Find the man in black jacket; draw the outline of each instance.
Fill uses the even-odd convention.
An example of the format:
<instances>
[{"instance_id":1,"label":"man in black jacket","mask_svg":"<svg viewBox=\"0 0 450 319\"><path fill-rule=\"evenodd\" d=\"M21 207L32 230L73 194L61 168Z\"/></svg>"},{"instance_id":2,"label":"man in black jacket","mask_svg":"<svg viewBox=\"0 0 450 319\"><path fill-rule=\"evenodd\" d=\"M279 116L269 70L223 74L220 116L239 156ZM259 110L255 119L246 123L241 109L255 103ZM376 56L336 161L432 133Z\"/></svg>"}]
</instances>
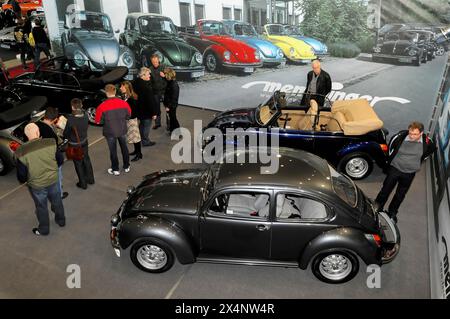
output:
<instances>
[{"instance_id":1,"label":"man in black jacket","mask_svg":"<svg viewBox=\"0 0 450 319\"><path fill-rule=\"evenodd\" d=\"M321 64L319 60L314 60L312 63L312 71L309 72L307 76L307 83L303 98L302 104L309 106L309 101L312 99L316 100L316 101L321 108L324 104L325 100L325 96L331 92L332 86L332 81L330 76L328 73L321 69Z\"/></svg>"},{"instance_id":2,"label":"man in black jacket","mask_svg":"<svg viewBox=\"0 0 450 319\"><path fill-rule=\"evenodd\" d=\"M49 43L49 40L47 35L44 29L41 25L41 23L40 19L36 19L34 28L32 29L32 33L34 40L35 43L34 62L36 68L39 64L40 59L40 55L42 51L45 53L47 58L51 58L52 56L50 52L48 47Z\"/></svg>"},{"instance_id":3,"label":"man in black jacket","mask_svg":"<svg viewBox=\"0 0 450 319\"><path fill-rule=\"evenodd\" d=\"M423 132L424 128L423 124L418 122L413 122L409 125L408 130L402 130L392 137L389 144L389 153L387 175L384 181L381 189L375 200L377 210L381 211L394 188L398 184L395 194L389 205L388 212L389 215L396 223L398 210L403 200L413 181L416 172L420 170L422 162L435 151L436 147L432 140Z\"/></svg>"},{"instance_id":4,"label":"man in black jacket","mask_svg":"<svg viewBox=\"0 0 450 319\"><path fill-rule=\"evenodd\" d=\"M164 96L164 101L163 103L166 109L168 116L168 131L171 133L176 129L180 127L176 114L176 110L178 105L179 93L179 86L176 80L176 73L172 68L167 68L163 70L167 81L167 84Z\"/></svg>"},{"instance_id":5,"label":"man in black jacket","mask_svg":"<svg viewBox=\"0 0 450 319\"><path fill-rule=\"evenodd\" d=\"M147 67L142 67L139 72L139 77L134 81L133 86L135 92L138 96L137 105L137 110L139 122L139 128L143 147L155 145L155 142L151 141L149 137L152 121L154 118L156 121L157 113L158 115L159 103L155 99L151 83L151 72Z\"/></svg>"}]
</instances>

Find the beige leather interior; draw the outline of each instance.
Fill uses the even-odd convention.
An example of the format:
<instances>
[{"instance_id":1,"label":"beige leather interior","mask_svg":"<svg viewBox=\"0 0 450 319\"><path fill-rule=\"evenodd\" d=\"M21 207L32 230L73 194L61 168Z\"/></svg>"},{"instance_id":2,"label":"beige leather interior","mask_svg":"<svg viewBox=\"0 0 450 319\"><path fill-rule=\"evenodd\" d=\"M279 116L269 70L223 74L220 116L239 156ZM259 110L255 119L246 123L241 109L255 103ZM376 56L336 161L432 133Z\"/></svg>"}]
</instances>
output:
<instances>
[{"instance_id":1,"label":"beige leather interior","mask_svg":"<svg viewBox=\"0 0 450 319\"><path fill-rule=\"evenodd\" d=\"M265 105L260 108L260 112L259 116L260 116L261 123L265 124L264 125L268 123L272 117L272 114L269 106Z\"/></svg>"},{"instance_id":2,"label":"beige leather interior","mask_svg":"<svg viewBox=\"0 0 450 319\"><path fill-rule=\"evenodd\" d=\"M318 113L318 105L316 101L311 99L310 103L310 107L307 112L306 115L301 118L297 125L296 129L301 130L313 130L313 126L315 117Z\"/></svg>"},{"instance_id":3,"label":"beige leather interior","mask_svg":"<svg viewBox=\"0 0 450 319\"><path fill-rule=\"evenodd\" d=\"M335 101L332 106L332 116L337 121L344 132L345 135L362 135L375 130L381 129L383 126L383 122L377 115L366 99L355 99L353 100L345 100ZM331 131L331 128L326 129Z\"/></svg>"},{"instance_id":4,"label":"beige leather interior","mask_svg":"<svg viewBox=\"0 0 450 319\"><path fill-rule=\"evenodd\" d=\"M297 126L301 118L302 119L305 115L305 111L301 110L282 110L282 114L278 120L279 127L281 128L286 127L284 128L289 129L297 129ZM284 126L285 124L286 114L288 119L286 126Z\"/></svg>"}]
</instances>

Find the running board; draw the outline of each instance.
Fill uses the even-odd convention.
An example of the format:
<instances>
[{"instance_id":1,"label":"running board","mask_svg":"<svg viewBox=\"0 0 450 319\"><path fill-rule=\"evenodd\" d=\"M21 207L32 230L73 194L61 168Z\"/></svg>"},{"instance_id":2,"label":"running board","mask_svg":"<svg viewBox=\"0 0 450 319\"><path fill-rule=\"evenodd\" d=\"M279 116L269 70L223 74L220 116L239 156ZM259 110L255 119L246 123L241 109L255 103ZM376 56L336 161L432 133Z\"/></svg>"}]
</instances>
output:
<instances>
[{"instance_id":1,"label":"running board","mask_svg":"<svg viewBox=\"0 0 450 319\"><path fill-rule=\"evenodd\" d=\"M229 264L247 265L254 266L267 266L274 267L295 268L299 268L298 263L292 262L273 261L257 260L230 259L212 258L203 257L198 257L195 261L202 263L206 263Z\"/></svg>"}]
</instances>

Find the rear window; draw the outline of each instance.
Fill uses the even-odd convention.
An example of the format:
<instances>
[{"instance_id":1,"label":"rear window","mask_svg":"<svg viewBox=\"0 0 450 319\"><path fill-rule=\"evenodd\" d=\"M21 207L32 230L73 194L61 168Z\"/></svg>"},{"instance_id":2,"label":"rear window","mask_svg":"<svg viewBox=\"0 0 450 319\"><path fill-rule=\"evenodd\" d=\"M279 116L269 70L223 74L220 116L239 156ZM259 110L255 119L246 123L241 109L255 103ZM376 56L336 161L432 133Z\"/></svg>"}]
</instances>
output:
<instances>
[{"instance_id":1,"label":"rear window","mask_svg":"<svg viewBox=\"0 0 450 319\"><path fill-rule=\"evenodd\" d=\"M347 203L352 207L356 207L358 198L357 197L357 191L356 187L353 182L347 177L343 175L336 171L333 167L329 166L331 175L332 182L332 186L334 191L341 199Z\"/></svg>"}]
</instances>

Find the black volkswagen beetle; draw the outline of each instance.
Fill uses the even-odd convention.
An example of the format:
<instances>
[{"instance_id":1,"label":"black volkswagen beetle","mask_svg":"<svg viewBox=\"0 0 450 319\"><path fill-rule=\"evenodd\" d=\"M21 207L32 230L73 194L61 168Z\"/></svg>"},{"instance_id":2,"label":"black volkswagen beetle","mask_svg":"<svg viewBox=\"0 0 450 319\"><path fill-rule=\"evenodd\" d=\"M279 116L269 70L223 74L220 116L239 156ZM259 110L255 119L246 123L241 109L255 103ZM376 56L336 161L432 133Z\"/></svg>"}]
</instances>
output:
<instances>
[{"instance_id":1,"label":"black volkswagen beetle","mask_svg":"<svg viewBox=\"0 0 450 319\"><path fill-rule=\"evenodd\" d=\"M366 263L379 265L392 261L399 252L400 238L398 228L385 213L375 213L372 203L350 179L338 173L322 159L310 153L289 149L280 148L278 153L279 169L275 174L260 174L261 164L238 163L240 156L257 156L257 150L251 149L233 154L235 163L214 164L205 168L176 171L159 171L146 176L138 186L129 188L127 197L116 214L112 215L110 239L117 256L121 256L122 250L129 248L132 262L141 270L152 273L161 273L171 268L177 258L182 265L199 261L225 263L307 268L309 264L315 276L324 282L341 283L352 279L359 270L358 256Z\"/></svg>"},{"instance_id":2,"label":"black volkswagen beetle","mask_svg":"<svg viewBox=\"0 0 450 319\"><path fill-rule=\"evenodd\" d=\"M268 143L273 138L277 138L280 146L304 150L315 154L325 159L341 172L356 180L365 178L371 174L375 162L382 170L386 165L388 147L386 140L387 130L383 128L383 124L367 100L363 99L336 101L332 102L324 96L325 105L319 108L316 102L311 99L310 106L307 105L310 97L303 94L292 94L276 91L271 97L257 107L247 108L240 108L218 113L213 120L204 127L201 145L203 149L217 137L206 134L208 129L215 128L219 129L223 135L222 139L225 144L233 144L241 146L249 140L233 138L234 131L239 128L246 129L246 134L250 140L256 134L260 140L262 135L267 136ZM227 133L227 129L233 129L231 136Z\"/></svg>"}]
</instances>

